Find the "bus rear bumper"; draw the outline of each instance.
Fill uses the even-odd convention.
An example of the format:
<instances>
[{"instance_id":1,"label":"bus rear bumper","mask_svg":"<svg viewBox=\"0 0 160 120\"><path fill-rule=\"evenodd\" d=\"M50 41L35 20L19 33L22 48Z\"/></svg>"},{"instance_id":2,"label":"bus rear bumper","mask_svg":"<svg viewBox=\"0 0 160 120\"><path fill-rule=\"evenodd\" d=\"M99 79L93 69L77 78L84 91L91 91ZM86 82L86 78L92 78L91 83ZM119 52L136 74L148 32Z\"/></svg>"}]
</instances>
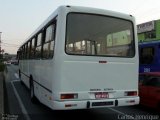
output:
<instances>
[{"instance_id":1,"label":"bus rear bumper","mask_svg":"<svg viewBox=\"0 0 160 120\"><path fill-rule=\"evenodd\" d=\"M73 101L53 101L52 108L52 109L57 110L62 110L77 109L85 109L96 108L109 107L124 106L128 106L135 105L139 104L139 97L131 97L129 98L110 99L96 100L89 100Z\"/></svg>"}]
</instances>

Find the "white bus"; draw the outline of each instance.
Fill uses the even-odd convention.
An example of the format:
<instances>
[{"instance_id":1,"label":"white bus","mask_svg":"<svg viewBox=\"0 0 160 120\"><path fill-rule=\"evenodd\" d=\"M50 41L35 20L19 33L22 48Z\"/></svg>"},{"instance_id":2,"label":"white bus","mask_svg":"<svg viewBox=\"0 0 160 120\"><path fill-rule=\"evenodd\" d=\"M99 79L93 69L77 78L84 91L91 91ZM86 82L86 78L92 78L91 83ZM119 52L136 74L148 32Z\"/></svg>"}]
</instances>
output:
<instances>
[{"instance_id":1,"label":"white bus","mask_svg":"<svg viewBox=\"0 0 160 120\"><path fill-rule=\"evenodd\" d=\"M93 8L73 6L61 6L30 36L18 50L19 62L19 75L21 80L30 90L31 101L36 102L36 98L42 103L54 110L83 109L105 107L122 106L135 105L139 103L138 88L138 46L135 21L134 16L119 13L111 11Z\"/></svg>"}]
</instances>

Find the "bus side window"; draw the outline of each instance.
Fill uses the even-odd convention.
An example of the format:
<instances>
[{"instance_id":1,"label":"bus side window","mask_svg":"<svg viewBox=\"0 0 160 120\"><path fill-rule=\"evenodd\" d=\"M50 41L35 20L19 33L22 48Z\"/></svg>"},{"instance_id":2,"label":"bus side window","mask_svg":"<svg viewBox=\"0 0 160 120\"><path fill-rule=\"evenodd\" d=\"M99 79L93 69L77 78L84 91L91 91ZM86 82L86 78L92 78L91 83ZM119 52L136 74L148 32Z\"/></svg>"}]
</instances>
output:
<instances>
[{"instance_id":1,"label":"bus side window","mask_svg":"<svg viewBox=\"0 0 160 120\"><path fill-rule=\"evenodd\" d=\"M27 46L27 52L26 50L27 54L26 59L29 59L30 57L30 44L32 43L28 42L27 44L28 48Z\"/></svg>"},{"instance_id":2,"label":"bus side window","mask_svg":"<svg viewBox=\"0 0 160 120\"><path fill-rule=\"evenodd\" d=\"M30 50L30 59L33 59L34 58L35 46L35 39L34 37L31 41Z\"/></svg>"},{"instance_id":3,"label":"bus side window","mask_svg":"<svg viewBox=\"0 0 160 120\"><path fill-rule=\"evenodd\" d=\"M21 59L23 60L24 58L24 44L22 47Z\"/></svg>"},{"instance_id":4,"label":"bus side window","mask_svg":"<svg viewBox=\"0 0 160 120\"><path fill-rule=\"evenodd\" d=\"M31 51L32 41L31 39L28 43L28 59L31 59Z\"/></svg>"},{"instance_id":5,"label":"bus side window","mask_svg":"<svg viewBox=\"0 0 160 120\"><path fill-rule=\"evenodd\" d=\"M35 57L36 59L40 59L41 57L41 51L42 45L41 47L42 43L42 33L39 33L37 37L37 42L35 44Z\"/></svg>"},{"instance_id":6,"label":"bus side window","mask_svg":"<svg viewBox=\"0 0 160 120\"><path fill-rule=\"evenodd\" d=\"M25 52L24 59L28 59L28 43L26 43L25 46Z\"/></svg>"},{"instance_id":7,"label":"bus side window","mask_svg":"<svg viewBox=\"0 0 160 120\"><path fill-rule=\"evenodd\" d=\"M51 59L53 57L54 51L55 36L55 32L56 24L54 24L56 23L52 24L47 27L45 33L46 31L45 35L45 39L43 45L43 50L42 55L43 59Z\"/></svg>"}]
</instances>

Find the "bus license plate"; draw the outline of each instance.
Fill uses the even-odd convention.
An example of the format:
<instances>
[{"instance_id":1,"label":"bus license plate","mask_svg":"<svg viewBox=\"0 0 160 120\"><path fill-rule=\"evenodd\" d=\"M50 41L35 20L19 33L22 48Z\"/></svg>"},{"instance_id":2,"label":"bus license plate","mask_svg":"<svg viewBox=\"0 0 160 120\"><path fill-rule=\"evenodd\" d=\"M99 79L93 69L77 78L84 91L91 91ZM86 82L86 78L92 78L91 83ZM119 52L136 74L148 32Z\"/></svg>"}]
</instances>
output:
<instances>
[{"instance_id":1,"label":"bus license plate","mask_svg":"<svg viewBox=\"0 0 160 120\"><path fill-rule=\"evenodd\" d=\"M95 97L96 99L109 98L109 94L105 92L97 92L99 93L95 93Z\"/></svg>"}]
</instances>

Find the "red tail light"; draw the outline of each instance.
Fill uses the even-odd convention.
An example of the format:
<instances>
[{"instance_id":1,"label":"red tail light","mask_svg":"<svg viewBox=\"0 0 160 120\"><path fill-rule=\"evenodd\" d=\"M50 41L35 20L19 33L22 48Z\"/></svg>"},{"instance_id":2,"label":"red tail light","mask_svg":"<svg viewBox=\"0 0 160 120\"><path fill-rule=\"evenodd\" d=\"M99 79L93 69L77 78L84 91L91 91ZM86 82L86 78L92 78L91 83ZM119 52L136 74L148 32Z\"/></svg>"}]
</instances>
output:
<instances>
[{"instance_id":1,"label":"red tail light","mask_svg":"<svg viewBox=\"0 0 160 120\"><path fill-rule=\"evenodd\" d=\"M126 93L125 91L125 96L137 96L137 94L138 96L137 91L127 91Z\"/></svg>"},{"instance_id":2,"label":"red tail light","mask_svg":"<svg viewBox=\"0 0 160 120\"><path fill-rule=\"evenodd\" d=\"M77 99L78 98L78 94L61 94L60 98L63 99Z\"/></svg>"}]
</instances>

